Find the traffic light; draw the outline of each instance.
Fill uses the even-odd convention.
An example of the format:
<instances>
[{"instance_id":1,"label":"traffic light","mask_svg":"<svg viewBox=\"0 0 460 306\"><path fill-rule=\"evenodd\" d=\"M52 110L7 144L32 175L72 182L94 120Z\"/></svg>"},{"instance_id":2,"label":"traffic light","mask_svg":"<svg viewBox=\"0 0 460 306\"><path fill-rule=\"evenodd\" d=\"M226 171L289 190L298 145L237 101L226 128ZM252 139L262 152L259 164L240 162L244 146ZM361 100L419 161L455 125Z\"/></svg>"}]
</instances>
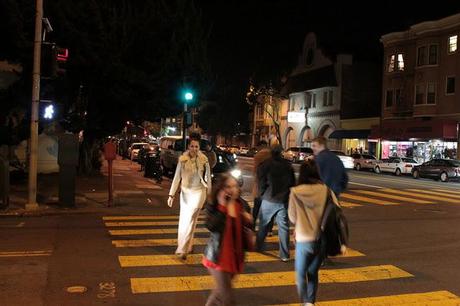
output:
<instances>
[{"instance_id":1,"label":"traffic light","mask_svg":"<svg viewBox=\"0 0 460 306\"><path fill-rule=\"evenodd\" d=\"M65 67L69 57L69 50L66 48L62 48L53 43L43 43L42 48L42 60L41 77L47 79L55 79L60 75L64 75L66 72L66 67Z\"/></svg>"}]
</instances>

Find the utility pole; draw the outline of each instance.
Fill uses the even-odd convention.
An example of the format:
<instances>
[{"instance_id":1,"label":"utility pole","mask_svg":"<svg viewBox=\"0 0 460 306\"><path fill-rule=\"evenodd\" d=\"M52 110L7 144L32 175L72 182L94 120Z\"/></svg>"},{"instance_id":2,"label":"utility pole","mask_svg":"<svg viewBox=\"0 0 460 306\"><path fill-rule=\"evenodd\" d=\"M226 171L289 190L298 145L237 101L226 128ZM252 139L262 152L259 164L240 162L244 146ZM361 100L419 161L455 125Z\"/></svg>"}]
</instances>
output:
<instances>
[{"instance_id":1,"label":"utility pole","mask_svg":"<svg viewBox=\"0 0 460 306\"><path fill-rule=\"evenodd\" d=\"M36 200L37 196L37 175L38 153L38 125L40 93L40 76L42 33L43 4L43 0L36 0L35 30L34 43L33 69L32 78L32 94L31 117L29 153L29 163L28 186L28 201L26 204L26 210L35 210L39 208Z\"/></svg>"}]
</instances>

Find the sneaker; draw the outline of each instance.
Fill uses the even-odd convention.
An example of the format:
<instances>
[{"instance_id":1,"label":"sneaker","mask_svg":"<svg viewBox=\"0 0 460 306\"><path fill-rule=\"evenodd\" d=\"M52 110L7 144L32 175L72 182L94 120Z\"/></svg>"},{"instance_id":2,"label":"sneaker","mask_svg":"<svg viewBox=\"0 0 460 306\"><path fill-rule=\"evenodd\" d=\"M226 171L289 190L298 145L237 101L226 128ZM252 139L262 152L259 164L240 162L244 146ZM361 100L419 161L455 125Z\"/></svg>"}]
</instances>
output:
<instances>
[{"instance_id":1,"label":"sneaker","mask_svg":"<svg viewBox=\"0 0 460 306\"><path fill-rule=\"evenodd\" d=\"M187 254L183 253L185 254L178 253L175 255L179 258L178 259L182 260L186 260L187 256Z\"/></svg>"},{"instance_id":2,"label":"sneaker","mask_svg":"<svg viewBox=\"0 0 460 306\"><path fill-rule=\"evenodd\" d=\"M271 231L266 235L269 237L273 237L273 232Z\"/></svg>"},{"instance_id":3,"label":"sneaker","mask_svg":"<svg viewBox=\"0 0 460 306\"><path fill-rule=\"evenodd\" d=\"M280 259L282 262L286 262L285 263L290 261L290 258L282 258Z\"/></svg>"}]
</instances>

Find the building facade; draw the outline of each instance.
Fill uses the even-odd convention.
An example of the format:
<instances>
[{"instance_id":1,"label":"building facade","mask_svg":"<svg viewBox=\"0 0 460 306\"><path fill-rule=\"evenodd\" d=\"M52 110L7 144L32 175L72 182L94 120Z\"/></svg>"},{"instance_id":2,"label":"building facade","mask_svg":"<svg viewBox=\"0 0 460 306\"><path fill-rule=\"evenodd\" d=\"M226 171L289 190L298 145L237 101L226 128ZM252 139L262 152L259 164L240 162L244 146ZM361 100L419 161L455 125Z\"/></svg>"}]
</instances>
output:
<instances>
[{"instance_id":1,"label":"building facade","mask_svg":"<svg viewBox=\"0 0 460 306\"><path fill-rule=\"evenodd\" d=\"M371 126L378 122L381 87L379 66L374 64L354 61L352 55L336 52L328 52L322 49L314 33L309 33L306 37L301 55L297 66L288 78L282 91L283 95L288 96L285 109L282 142L286 148L294 146L308 146L314 137L321 136L328 138L330 148L350 153L354 150L368 151L375 154L375 145L368 142Z\"/></svg>"},{"instance_id":2,"label":"building facade","mask_svg":"<svg viewBox=\"0 0 460 306\"><path fill-rule=\"evenodd\" d=\"M458 40L460 33L460 13L452 16L435 21L423 22L412 26L406 31L390 33L382 36L381 41L384 48L383 79L382 86L382 119L381 124L373 128L372 137L381 140L381 157L398 156L412 157L420 162L436 157L455 158L458 153L458 124L460 120L460 83L457 79L460 75L460 53L458 49Z\"/></svg>"}]
</instances>

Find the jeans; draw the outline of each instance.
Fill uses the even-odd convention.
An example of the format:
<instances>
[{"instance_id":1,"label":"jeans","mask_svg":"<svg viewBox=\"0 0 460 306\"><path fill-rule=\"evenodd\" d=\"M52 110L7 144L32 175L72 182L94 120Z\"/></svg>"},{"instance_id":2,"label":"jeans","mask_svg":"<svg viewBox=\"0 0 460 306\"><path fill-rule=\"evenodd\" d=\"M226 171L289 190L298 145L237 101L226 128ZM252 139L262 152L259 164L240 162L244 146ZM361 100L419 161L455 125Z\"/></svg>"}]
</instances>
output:
<instances>
[{"instance_id":1,"label":"jeans","mask_svg":"<svg viewBox=\"0 0 460 306\"><path fill-rule=\"evenodd\" d=\"M289 258L289 223L286 205L282 203L274 203L263 199L261 206L259 214L259 229L257 235L257 247L258 251L263 251L266 237L270 228L270 224L273 219L274 218L278 226L278 231L280 254L280 258L285 259Z\"/></svg>"},{"instance_id":2,"label":"jeans","mask_svg":"<svg viewBox=\"0 0 460 306\"><path fill-rule=\"evenodd\" d=\"M254 197L254 204L252 212L253 214L253 220L256 221L258 218L259 212L262 204L262 200L260 197L256 197L255 199ZM268 228L268 232L272 232L273 230L273 220L271 220ZM256 224L255 224L256 222L254 222L254 228Z\"/></svg>"},{"instance_id":3,"label":"jeans","mask_svg":"<svg viewBox=\"0 0 460 306\"><path fill-rule=\"evenodd\" d=\"M318 272L324 258L325 250L324 243L318 242L296 242L295 268L296 272L296 282L299 295L302 303L315 303L319 280L318 276Z\"/></svg>"}]
</instances>

